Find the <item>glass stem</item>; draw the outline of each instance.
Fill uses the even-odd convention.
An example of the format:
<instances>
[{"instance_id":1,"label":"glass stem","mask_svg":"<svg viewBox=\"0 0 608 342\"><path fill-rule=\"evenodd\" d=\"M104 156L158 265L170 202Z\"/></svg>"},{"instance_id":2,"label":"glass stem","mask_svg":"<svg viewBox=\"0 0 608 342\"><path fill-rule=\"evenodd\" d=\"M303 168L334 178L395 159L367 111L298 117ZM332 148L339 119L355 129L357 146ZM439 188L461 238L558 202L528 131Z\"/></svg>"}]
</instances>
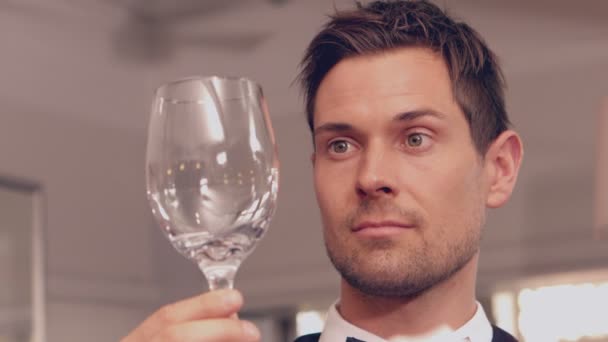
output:
<instances>
[{"instance_id":1,"label":"glass stem","mask_svg":"<svg viewBox=\"0 0 608 342\"><path fill-rule=\"evenodd\" d=\"M234 279L238 266L230 265L212 266L199 264L199 267L204 274L208 282L210 290L227 289L233 289Z\"/></svg>"}]
</instances>

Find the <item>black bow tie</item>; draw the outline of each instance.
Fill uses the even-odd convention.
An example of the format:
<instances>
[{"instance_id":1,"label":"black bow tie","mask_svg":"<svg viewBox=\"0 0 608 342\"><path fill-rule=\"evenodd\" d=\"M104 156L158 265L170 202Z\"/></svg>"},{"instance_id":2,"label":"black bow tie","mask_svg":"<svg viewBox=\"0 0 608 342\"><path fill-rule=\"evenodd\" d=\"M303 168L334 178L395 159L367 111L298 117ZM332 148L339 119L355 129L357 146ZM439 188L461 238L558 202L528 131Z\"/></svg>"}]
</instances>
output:
<instances>
[{"instance_id":1,"label":"black bow tie","mask_svg":"<svg viewBox=\"0 0 608 342\"><path fill-rule=\"evenodd\" d=\"M366 342L352 337L348 337L346 340L346 342Z\"/></svg>"}]
</instances>

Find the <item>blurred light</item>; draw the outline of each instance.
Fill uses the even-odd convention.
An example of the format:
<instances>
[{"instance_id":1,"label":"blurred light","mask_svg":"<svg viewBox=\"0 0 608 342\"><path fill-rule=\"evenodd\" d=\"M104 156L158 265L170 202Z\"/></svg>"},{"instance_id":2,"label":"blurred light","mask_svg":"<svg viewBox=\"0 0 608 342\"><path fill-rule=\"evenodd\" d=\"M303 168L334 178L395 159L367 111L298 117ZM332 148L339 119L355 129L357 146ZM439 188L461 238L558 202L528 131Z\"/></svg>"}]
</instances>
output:
<instances>
[{"instance_id":1,"label":"blurred light","mask_svg":"<svg viewBox=\"0 0 608 342\"><path fill-rule=\"evenodd\" d=\"M165 200L167 201L170 206L174 208L178 208L179 206L179 202L177 198L177 194L175 184L171 183L168 188L164 189ZM160 206L159 204L159 208L162 208L161 204Z\"/></svg>"},{"instance_id":2,"label":"blurred light","mask_svg":"<svg viewBox=\"0 0 608 342\"><path fill-rule=\"evenodd\" d=\"M513 335L517 335L516 319L516 315L517 315L515 306L516 302L515 294L511 292L500 292L493 295L492 300L492 305L493 315L496 321L496 324L505 330Z\"/></svg>"},{"instance_id":3,"label":"blurred light","mask_svg":"<svg viewBox=\"0 0 608 342\"><path fill-rule=\"evenodd\" d=\"M598 284L584 283L575 285L571 284L541 287L534 289L525 289L519 292L518 301L520 311L519 318L519 326L521 334L525 341L559 342L564 341L578 341L584 338L593 338L608 337L608 324L605 323L608 316L608 283Z\"/></svg>"},{"instance_id":4,"label":"blurred light","mask_svg":"<svg viewBox=\"0 0 608 342\"><path fill-rule=\"evenodd\" d=\"M221 151L223 152L218 153L216 157L216 160L219 165L225 165L227 160L227 156L225 151Z\"/></svg>"},{"instance_id":5,"label":"blurred light","mask_svg":"<svg viewBox=\"0 0 608 342\"><path fill-rule=\"evenodd\" d=\"M317 333L323 330L324 324L324 314L318 311L302 311L297 313L296 318L296 326L297 336L300 336L308 334Z\"/></svg>"},{"instance_id":6,"label":"blurred light","mask_svg":"<svg viewBox=\"0 0 608 342\"><path fill-rule=\"evenodd\" d=\"M199 192L201 196L202 196L204 200L207 200L212 196L212 192L210 191L207 178L201 178L200 182L199 183Z\"/></svg>"}]
</instances>

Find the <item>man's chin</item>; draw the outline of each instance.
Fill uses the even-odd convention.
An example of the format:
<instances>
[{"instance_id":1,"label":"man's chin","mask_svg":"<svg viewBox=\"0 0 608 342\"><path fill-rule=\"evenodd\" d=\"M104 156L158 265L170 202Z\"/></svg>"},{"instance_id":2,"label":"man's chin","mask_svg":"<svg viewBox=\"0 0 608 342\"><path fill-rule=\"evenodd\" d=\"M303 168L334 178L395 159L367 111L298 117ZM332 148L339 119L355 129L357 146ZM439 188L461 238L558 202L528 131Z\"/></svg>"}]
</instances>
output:
<instances>
[{"instance_id":1,"label":"man's chin","mask_svg":"<svg viewBox=\"0 0 608 342\"><path fill-rule=\"evenodd\" d=\"M366 295L376 297L393 298L408 299L415 298L428 289L432 287L432 283L426 282L420 280L408 279L403 277L396 279L394 274L390 275L373 273L361 274L356 275L350 274L343 274L342 277L351 287Z\"/></svg>"},{"instance_id":2,"label":"man's chin","mask_svg":"<svg viewBox=\"0 0 608 342\"><path fill-rule=\"evenodd\" d=\"M378 251L386 252L392 249L397 249L402 250L405 246L400 245L399 241L393 237L384 237L380 238L368 239L363 239L357 243L361 248L365 249L369 252Z\"/></svg>"},{"instance_id":3,"label":"man's chin","mask_svg":"<svg viewBox=\"0 0 608 342\"><path fill-rule=\"evenodd\" d=\"M347 263L343 263L332 261L336 269L344 280L352 287L368 295L387 297L402 296L409 296L427 286L424 277L417 276L415 271L410 266L391 260L380 260L371 256L363 261L355 261Z\"/></svg>"}]
</instances>

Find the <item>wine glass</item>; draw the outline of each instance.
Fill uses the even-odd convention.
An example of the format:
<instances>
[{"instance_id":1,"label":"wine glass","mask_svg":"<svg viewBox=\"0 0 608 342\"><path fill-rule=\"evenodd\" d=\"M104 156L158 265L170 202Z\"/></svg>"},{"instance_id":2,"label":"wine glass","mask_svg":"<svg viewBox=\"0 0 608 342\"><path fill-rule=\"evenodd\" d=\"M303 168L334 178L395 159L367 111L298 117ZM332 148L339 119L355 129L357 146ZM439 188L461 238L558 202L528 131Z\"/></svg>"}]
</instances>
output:
<instances>
[{"instance_id":1,"label":"wine glass","mask_svg":"<svg viewBox=\"0 0 608 342\"><path fill-rule=\"evenodd\" d=\"M147 144L146 171L147 195L154 216L171 243L181 254L197 263L207 279L210 289L232 288L235 274L242 261L250 254L267 230L275 209L278 191L279 164L273 130L261 87L249 79L212 76L187 78L165 84L157 89L150 118Z\"/></svg>"}]
</instances>

